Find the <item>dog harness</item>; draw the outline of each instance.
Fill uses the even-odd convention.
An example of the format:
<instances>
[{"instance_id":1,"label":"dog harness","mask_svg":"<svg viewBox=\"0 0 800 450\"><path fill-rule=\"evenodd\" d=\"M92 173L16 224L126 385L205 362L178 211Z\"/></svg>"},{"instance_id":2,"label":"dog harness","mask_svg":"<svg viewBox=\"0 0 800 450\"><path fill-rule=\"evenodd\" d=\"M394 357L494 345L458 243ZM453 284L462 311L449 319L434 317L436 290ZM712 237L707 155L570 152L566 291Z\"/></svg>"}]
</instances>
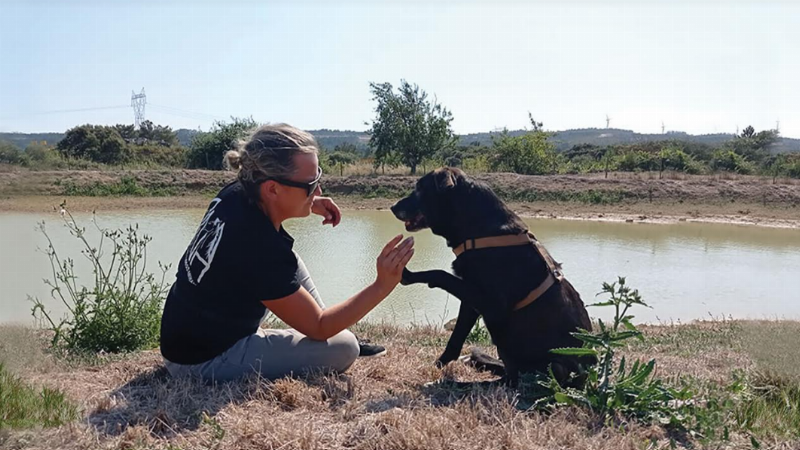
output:
<instances>
[{"instance_id":1,"label":"dog harness","mask_svg":"<svg viewBox=\"0 0 800 450\"><path fill-rule=\"evenodd\" d=\"M513 311L519 310L532 303L547 291L551 286L557 282L561 282L564 278L559 265L552 257L546 249L535 237L532 233L526 231L516 235L509 235L495 236L480 238L472 238L453 248L453 252L457 257L464 252L469 250L486 248L516 246L525 245L532 245L545 262L548 270L548 274L544 281L514 306Z\"/></svg>"}]
</instances>

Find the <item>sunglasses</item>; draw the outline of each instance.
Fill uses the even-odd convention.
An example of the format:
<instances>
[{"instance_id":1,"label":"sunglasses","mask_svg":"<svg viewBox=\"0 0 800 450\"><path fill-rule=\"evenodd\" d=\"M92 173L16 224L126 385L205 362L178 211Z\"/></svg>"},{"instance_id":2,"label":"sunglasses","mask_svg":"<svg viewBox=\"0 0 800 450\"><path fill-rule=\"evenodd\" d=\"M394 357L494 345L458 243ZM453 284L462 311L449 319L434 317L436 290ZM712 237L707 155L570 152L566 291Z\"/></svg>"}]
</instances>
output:
<instances>
[{"instance_id":1,"label":"sunglasses","mask_svg":"<svg viewBox=\"0 0 800 450\"><path fill-rule=\"evenodd\" d=\"M310 182L299 182L291 180L280 178L269 178L264 181L272 180L280 184L287 186L301 188L306 189L308 198L315 192L321 181L322 171L321 167L318 167L318 170L316 178Z\"/></svg>"}]
</instances>

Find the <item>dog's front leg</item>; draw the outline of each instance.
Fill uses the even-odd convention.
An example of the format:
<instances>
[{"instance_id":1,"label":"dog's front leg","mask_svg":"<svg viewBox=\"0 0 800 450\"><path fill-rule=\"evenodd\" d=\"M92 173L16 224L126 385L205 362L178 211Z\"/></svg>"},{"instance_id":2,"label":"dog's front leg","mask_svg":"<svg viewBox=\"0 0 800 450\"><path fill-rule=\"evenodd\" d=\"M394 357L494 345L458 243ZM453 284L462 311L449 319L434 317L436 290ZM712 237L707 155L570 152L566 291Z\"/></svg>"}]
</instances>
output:
<instances>
[{"instance_id":1,"label":"dog's front leg","mask_svg":"<svg viewBox=\"0 0 800 450\"><path fill-rule=\"evenodd\" d=\"M477 321L479 317L479 313L475 309L463 302L462 301L455 326L452 332L445 349L441 356L437 359L436 364L439 368L458 358L460 354L467 337Z\"/></svg>"},{"instance_id":2,"label":"dog's front leg","mask_svg":"<svg viewBox=\"0 0 800 450\"><path fill-rule=\"evenodd\" d=\"M443 270L432 270L428 271L414 272L404 269L401 282L405 285L416 284L426 284L432 288L439 288L444 290L459 299L462 303L466 303L474 309L476 309L479 303L479 292L473 287L469 285L463 280L450 273Z\"/></svg>"}]
</instances>

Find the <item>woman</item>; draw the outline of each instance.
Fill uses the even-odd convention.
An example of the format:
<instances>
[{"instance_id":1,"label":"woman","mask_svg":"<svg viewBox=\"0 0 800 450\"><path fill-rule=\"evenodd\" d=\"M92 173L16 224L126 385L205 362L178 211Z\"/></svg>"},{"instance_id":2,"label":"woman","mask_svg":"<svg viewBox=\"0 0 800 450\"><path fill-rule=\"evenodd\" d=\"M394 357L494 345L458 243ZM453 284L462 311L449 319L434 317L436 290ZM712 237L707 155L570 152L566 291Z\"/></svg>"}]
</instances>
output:
<instances>
[{"instance_id":1,"label":"woman","mask_svg":"<svg viewBox=\"0 0 800 450\"><path fill-rule=\"evenodd\" d=\"M317 143L310 134L285 124L261 126L239 150L226 153L226 165L238 171L237 180L223 188L211 203L194 237L179 263L177 277L167 297L161 327L161 351L168 370L173 376L194 375L210 381L232 380L257 370L267 379L312 370L345 371L362 351L359 342L346 328L356 323L385 298L399 283L403 269L413 254L413 237L403 240L400 234L385 245L377 260L377 276L374 282L344 302L325 309L301 258L292 250L293 239L282 227L283 220L307 216L312 212L325 217L323 224L337 225L342 217L333 200L321 196ZM292 328L287 330L262 329L258 326L269 310ZM372 347L372 354L383 349Z\"/></svg>"}]
</instances>

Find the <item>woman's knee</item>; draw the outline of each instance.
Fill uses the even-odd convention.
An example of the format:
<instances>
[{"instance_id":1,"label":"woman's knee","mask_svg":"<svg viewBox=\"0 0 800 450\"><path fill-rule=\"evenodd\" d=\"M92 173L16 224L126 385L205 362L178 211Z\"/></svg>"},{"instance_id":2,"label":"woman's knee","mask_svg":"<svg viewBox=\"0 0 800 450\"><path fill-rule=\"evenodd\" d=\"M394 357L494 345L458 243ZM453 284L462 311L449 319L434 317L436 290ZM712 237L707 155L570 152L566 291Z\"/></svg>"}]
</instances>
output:
<instances>
[{"instance_id":1,"label":"woman's knee","mask_svg":"<svg viewBox=\"0 0 800 450\"><path fill-rule=\"evenodd\" d=\"M346 329L342 331L328 340L331 353L335 354L334 359L333 369L339 371L345 371L354 363L359 354L360 350L358 341L354 334Z\"/></svg>"}]
</instances>

